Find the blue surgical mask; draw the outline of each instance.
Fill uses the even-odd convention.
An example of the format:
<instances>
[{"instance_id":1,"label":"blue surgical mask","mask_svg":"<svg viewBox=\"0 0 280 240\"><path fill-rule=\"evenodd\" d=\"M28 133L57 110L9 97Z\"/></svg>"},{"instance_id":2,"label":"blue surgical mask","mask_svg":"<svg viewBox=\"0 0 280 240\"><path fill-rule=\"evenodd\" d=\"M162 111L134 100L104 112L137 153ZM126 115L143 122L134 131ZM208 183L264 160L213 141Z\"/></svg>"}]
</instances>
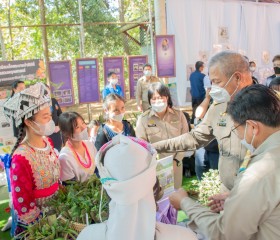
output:
<instances>
[{"instance_id":1,"label":"blue surgical mask","mask_svg":"<svg viewBox=\"0 0 280 240\"><path fill-rule=\"evenodd\" d=\"M243 139L241 140L241 144L246 148L252 153L256 150L255 149L253 145L254 137L255 139L255 134L253 134L253 136L252 140L250 144L249 143L248 144L246 140L247 126L247 121L246 123L245 130Z\"/></svg>"},{"instance_id":2,"label":"blue surgical mask","mask_svg":"<svg viewBox=\"0 0 280 240\"><path fill-rule=\"evenodd\" d=\"M149 77L150 76L152 75L152 71L150 70L145 70L144 73L144 75Z\"/></svg>"}]
</instances>

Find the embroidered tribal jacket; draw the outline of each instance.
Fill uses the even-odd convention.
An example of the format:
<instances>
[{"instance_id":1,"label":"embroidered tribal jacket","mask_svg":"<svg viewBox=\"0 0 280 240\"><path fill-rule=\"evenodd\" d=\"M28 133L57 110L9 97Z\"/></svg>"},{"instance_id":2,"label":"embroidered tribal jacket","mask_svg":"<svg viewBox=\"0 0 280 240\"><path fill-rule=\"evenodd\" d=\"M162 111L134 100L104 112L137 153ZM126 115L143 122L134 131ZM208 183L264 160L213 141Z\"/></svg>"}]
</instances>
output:
<instances>
[{"instance_id":1,"label":"embroidered tribal jacket","mask_svg":"<svg viewBox=\"0 0 280 240\"><path fill-rule=\"evenodd\" d=\"M58 183L60 172L60 165L57 156L49 139L46 139L47 148L43 149L36 149L24 144L20 145L13 154L10 172L12 197L13 206L16 214L17 214L19 222L27 225L34 222L42 212L45 201L53 196L59 188Z\"/></svg>"}]
</instances>

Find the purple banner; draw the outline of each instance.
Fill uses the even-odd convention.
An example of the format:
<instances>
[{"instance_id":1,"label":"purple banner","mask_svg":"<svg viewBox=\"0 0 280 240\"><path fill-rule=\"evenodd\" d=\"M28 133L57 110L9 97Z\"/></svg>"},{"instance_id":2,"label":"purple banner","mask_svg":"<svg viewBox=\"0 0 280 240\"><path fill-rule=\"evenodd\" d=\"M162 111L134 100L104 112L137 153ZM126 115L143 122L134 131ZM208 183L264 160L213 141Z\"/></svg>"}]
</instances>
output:
<instances>
[{"instance_id":1,"label":"purple banner","mask_svg":"<svg viewBox=\"0 0 280 240\"><path fill-rule=\"evenodd\" d=\"M80 103L84 103L99 102L100 100L99 85L98 62L97 58L89 58L85 59L76 59L77 77L78 84L79 100Z\"/></svg>"},{"instance_id":2,"label":"purple banner","mask_svg":"<svg viewBox=\"0 0 280 240\"><path fill-rule=\"evenodd\" d=\"M115 72L118 78L118 83L121 87L125 98L125 90L124 71L124 66L123 57L104 57L103 59L104 77L104 85L105 87L107 83L108 84L107 78L107 74L110 72Z\"/></svg>"},{"instance_id":3,"label":"purple banner","mask_svg":"<svg viewBox=\"0 0 280 240\"><path fill-rule=\"evenodd\" d=\"M160 77L175 77L176 75L175 51L175 42L174 35L158 35L160 36L156 36L155 42L156 50L156 56L157 72L157 76Z\"/></svg>"},{"instance_id":4,"label":"purple banner","mask_svg":"<svg viewBox=\"0 0 280 240\"><path fill-rule=\"evenodd\" d=\"M58 61L56 62L49 62L49 74L51 85L51 90L53 97L57 100L61 107L62 106L70 106L74 104L74 98L72 80L71 65L70 61Z\"/></svg>"},{"instance_id":5,"label":"purple banner","mask_svg":"<svg viewBox=\"0 0 280 240\"><path fill-rule=\"evenodd\" d=\"M135 98L136 88L138 79L142 77L143 75L143 68L146 63L147 63L148 59L148 57L146 56L129 56L128 59L129 71L129 75L130 93L130 98Z\"/></svg>"}]
</instances>

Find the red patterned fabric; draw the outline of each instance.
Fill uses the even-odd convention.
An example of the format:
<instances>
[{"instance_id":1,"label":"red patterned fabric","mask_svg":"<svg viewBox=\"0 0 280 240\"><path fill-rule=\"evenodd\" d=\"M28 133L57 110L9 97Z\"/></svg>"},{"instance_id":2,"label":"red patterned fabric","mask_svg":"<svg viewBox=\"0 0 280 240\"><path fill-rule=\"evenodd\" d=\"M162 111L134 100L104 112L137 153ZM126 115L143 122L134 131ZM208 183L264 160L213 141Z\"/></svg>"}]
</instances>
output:
<instances>
[{"instance_id":1,"label":"red patterned fabric","mask_svg":"<svg viewBox=\"0 0 280 240\"><path fill-rule=\"evenodd\" d=\"M35 181L32 172L31 167L28 161L24 156L18 155L14 155L12 159L12 165L10 171L12 195L13 205L15 212L18 216L24 223L28 224L36 219L40 213L40 210L35 204L36 201L33 193L33 189L35 189Z\"/></svg>"},{"instance_id":2,"label":"red patterned fabric","mask_svg":"<svg viewBox=\"0 0 280 240\"><path fill-rule=\"evenodd\" d=\"M49 150L43 151L39 151L24 144L19 146L12 158L12 162L10 171L11 186L13 205L15 212L18 216L19 220L25 224L28 224L36 220L42 211L43 206L47 199L53 196L58 189L58 181L60 173L60 167L59 162L50 142L46 141ZM36 197L36 192L45 193L42 195Z\"/></svg>"}]
</instances>

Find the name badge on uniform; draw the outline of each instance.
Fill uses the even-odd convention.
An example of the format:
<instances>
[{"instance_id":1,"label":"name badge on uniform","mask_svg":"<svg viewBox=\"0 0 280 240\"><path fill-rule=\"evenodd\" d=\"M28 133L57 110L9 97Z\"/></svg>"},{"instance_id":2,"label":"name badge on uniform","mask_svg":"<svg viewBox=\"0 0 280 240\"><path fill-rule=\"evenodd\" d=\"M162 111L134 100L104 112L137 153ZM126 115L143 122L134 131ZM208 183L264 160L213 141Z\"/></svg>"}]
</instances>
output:
<instances>
[{"instance_id":1,"label":"name badge on uniform","mask_svg":"<svg viewBox=\"0 0 280 240\"><path fill-rule=\"evenodd\" d=\"M220 113L220 117L218 121L217 126L226 127L227 123L226 115L227 115L225 112L224 113Z\"/></svg>"},{"instance_id":2,"label":"name badge on uniform","mask_svg":"<svg viewBox=\"0 0 280 240\"><path fill-rule=\"evenodd\" d=\"M148 127L156 127L156 123L152 120L151 119L148 123Z\"/></svg>"}]
</instances>

